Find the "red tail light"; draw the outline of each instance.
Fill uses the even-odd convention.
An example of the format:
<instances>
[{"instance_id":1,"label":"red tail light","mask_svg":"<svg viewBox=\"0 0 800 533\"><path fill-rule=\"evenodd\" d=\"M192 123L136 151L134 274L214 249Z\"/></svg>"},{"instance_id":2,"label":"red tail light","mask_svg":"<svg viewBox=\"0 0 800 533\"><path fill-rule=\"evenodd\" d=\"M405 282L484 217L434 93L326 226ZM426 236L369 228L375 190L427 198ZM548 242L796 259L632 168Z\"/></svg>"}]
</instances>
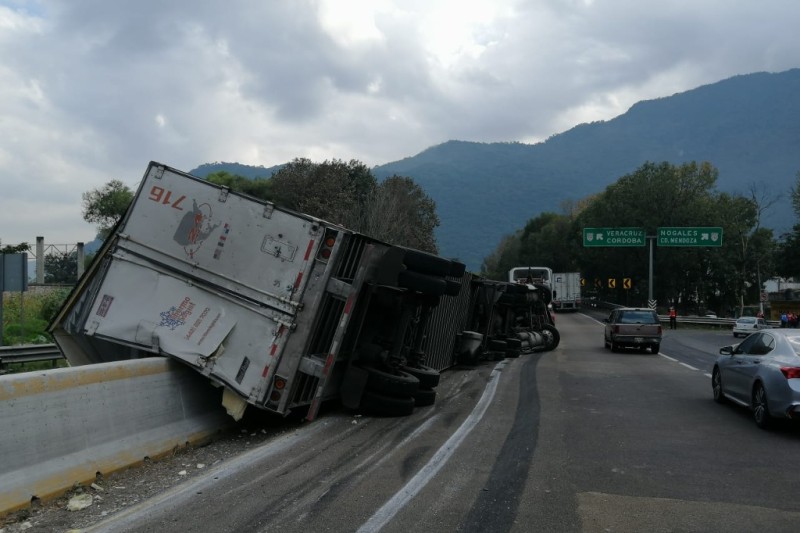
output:
<instances>
[{"instance_id":1,"label":"red tail light","mask_svg":"<svg viewBox=\"0 0 800 533\"><path fill-rule=\"evenodd\" d=\"M784 376L788 379L795 379L800 378L800 367L781 367L780 369Z\"/></svg>"},{"instance_id":2,"label":"red tail light","mask_svg":"<svg viewBox=\"0 0 800 533\"><path fill-rule=\"evenodd\" d=\"M336 243L337 232L331 229L327 229L321 246L317 254L317 260L326 261L330 258L333 248Z\"/></svg>"}]
</instances>

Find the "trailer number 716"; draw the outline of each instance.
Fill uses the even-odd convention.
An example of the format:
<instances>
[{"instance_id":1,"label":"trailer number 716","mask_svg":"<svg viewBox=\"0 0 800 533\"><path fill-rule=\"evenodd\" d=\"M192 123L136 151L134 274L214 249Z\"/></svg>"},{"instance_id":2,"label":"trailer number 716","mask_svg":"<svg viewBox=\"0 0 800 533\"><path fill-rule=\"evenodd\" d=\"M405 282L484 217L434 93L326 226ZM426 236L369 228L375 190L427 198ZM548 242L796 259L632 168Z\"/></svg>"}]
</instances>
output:
<instances>
[{"instance_id":1,"label":"trailer number 716","mask_svg":"<svg viewBox=\"0 0 800 533\"><path fill-rule=\"evenodd\" d=\"M180 205L186 197L182 195L173 201L172 196L172 191L164 189L163 187L153 186L150 191L148 199L165 205L169 205L178 210L184 210Z\"/></svg>"}]
</instances>

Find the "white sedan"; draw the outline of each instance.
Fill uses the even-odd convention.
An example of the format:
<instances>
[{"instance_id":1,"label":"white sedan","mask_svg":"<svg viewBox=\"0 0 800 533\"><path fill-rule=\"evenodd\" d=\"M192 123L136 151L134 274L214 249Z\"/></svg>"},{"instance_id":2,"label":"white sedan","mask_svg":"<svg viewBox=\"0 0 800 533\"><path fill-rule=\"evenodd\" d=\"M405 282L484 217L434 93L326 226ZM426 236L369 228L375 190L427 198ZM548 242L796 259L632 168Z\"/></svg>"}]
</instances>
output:
<instances>
[{"instance_id":1,"label":"white sedan","mask_svg":"<svg viewBox=\"0 0 800 533\"><path fill-rule=\"evenodd\" d=\"M754 332L763 329L768 329L770 327L763 318L751 317L742 317L737 320L733 327L733 336L737 337L741 336L745 337Z\"/></svg>"}]
</instances>

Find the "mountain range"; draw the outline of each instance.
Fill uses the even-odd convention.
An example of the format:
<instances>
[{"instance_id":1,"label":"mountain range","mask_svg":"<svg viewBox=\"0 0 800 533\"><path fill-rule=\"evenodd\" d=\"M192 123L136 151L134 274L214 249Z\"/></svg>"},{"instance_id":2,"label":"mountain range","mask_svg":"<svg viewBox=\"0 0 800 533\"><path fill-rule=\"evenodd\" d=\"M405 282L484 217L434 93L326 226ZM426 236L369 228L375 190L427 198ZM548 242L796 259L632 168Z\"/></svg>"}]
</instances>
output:
<instances>
[{"instance_id":1,"label":"mountain range","mask_svg":"<svg viewBox=\"0 0 800 533\"><path fill-rule=\"evenodd\" d=\"M452 140L427 149L416 155L372 168L378 180L392 175L411 176L436 203L441 224L436 233L440 255L463 260L471 271L479 271L482 259L493 251L503 236L513 233L542 212L561 212L563 202L577 201L598 192L648 161L678 164L691 161L708 161L719 170L718 191L747 194L754 185L774 197L781 197L761 224L781 234L795 224L788 193L800 168L800 68L782 72L741 75L670 96L636 103L625 113L611 120L582 124L537 144L511 143L481 143ZM209 163L189 172L200 177L222 170L251 178L268 177L281 166L267 168L230 163Z\"/></svg>"}]
</instances>

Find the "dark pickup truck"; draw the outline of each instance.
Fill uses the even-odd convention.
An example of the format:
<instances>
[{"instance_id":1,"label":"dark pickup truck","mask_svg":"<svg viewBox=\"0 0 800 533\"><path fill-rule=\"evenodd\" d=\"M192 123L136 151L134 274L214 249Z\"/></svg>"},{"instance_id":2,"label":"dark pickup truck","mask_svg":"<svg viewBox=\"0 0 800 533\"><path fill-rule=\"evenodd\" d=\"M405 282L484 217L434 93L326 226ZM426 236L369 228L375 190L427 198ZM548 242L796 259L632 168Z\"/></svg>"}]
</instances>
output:
<instances>
[{"instance_id":1,"label":"dark pickup truck","mask_svg":"<svg viewBox=\"0 0 800 533\"><path fill-rule=\"evenodd\" d=\"M607 319L605 319L604 338L605 347L617 352L623 348L636 348L645 353L648 347L654 355L659 352L662 335L662 328L656 311L648 308L619 308L612 311Z\"/></svg>"}]
</instances>

